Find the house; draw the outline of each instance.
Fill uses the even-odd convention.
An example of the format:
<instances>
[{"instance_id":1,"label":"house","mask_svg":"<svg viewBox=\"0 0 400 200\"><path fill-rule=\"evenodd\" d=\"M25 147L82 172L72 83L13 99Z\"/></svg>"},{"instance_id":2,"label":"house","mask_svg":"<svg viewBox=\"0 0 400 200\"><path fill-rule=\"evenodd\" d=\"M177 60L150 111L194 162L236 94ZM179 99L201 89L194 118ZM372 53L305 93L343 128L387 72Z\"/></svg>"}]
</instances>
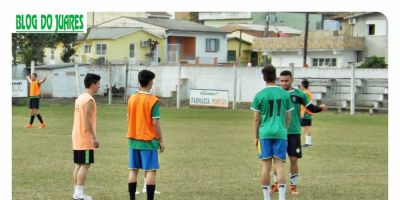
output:
<instances>
[{"instance_id":1,"label":"house","mask_svg":"<svg viewBox=\"0 0 400 200\"><path fill-rule=\"evenodd\" d=\"M62 56L64 52L65 47L64 47L63 43L60 42L56 44L55 47L51 48L44 48L44 51L43 64L47 65L48 64L57 64L64 63L62 60Z\"/></svg>"},{"instance_id":2,"label":"house","mask_svg":"<svg viewBox=\"0 0 400 200\"><path fill-rule=\"evenodd\" d=\"M349 66L349 63L353 63L357 61L357 52L364 50L364 38L360 37L356 37L339 35L337 31L313 31L308 33L307 54L306 62L309 67L345 67ZM304 43L304 35L303 32L300 36L294 37L276 37L258 38L254 40L253 47L253 51L261 51L267 54L271 59L271 64L275 66L288 67L293 63L295 67L302 67L304 54L303 55Z\"/></svg>"},{"instance_id":3,"label":"house","mask_svg":"<svg viewBox=\"0 0 400 200\"><path fill-rule=\"evenodd\" d=\"M340 27L339 34L346 36L360 37L364 38L365 47L361 52L357 52L358 56L357 62L361 62L365 60L365 58L373 56L384 57L387 64L388 61L388 23L386 18L384 14L377 12L357 12L353 13L343 13L339 15L333 17L330 19L339 21L341 25Z\"/></svg>"},{"instance_id":4,"label":"house","mask_svg":"<svg viewBox=\"0 0 400 200\"><path fill-rule=\"evenodd\" d=\"M105 64L106 61L115 64L129 62L130 64L145 65L153 65L164 62L162 55L163 55L164 48L163 37L159 35L143 29L142 28L126 27L94 27L89 29L87 34L84 39L77 42L74 46L76 50L75 57L78 63L87 64L91 64L93 63L97 65Z\"/></svg>"},{"instance_id":5,"label":"house","mask_svg":"<svg viewBox=\"0 0 400 200\"><path fill-rule=\"evenodd\" d=\"M121 17L98 25L97 27L140 27L144 30L148 30L158 35L162 35L164 42L163 41L164 46L163 57L166 63L175 63L179 62L189 64L203 64L216 65L220 63L227 63L227 32L218 28L211 27L186 20L164 19L147 18L127 17Z\"/></svg>"},{"instance_id":6,"label":"house","mask_svg":"<svg viewBox=\"0 0 400 200\"><path fill-rule=\"evenodd\" d=\"M292 27L301 30L305 30L305 12L199 12L199 20L203 21L205 25L216 27L221 27L231 23L244 24L265 24L268 19L270 25L282 25ZM329 13L318 13L314 12L309 14L309 31L317 30L321 29L322 23L326 17L332 15Z\"/></svg>"},{"instance_id":7,"label":"house","mask_svg":"<svg viewBox=\"0 0 400 200\"><path fill-rule=\"evenodd\" d=\"M135 17L148 18L159 18L168 19L172 17L171 13L165 12L88 12L87 19L87 27L92 27L97 25L117 18L123 16Z\"/></svg>"},{"instance_id":8,"label":"house","mask_svg":"<svg viewBox=\"0 0 400 200\"><path fill-rule=\"evenodd\" d=\"M240 58L239 65L244 66L248 65L249 61L251 64L251 66L260 66L264 62L263 59L262 51L258 50L254 51L252 45L255 38L259 37L263 37L265 33L265 25L259 24L229 24L220 28L233 33L228 34L228 62L236 62L236 60ZM281 37L300 36L302 31L290 27L284 26L270 25L268 29L268 37Z\"/></svg>"},{"instance_id":9,"label":"house","mask_svg":"<svg viewBox=\"0 0 400 200\"><path fill-rule=\"evenodd\" d=\"M241 30L246 33L257 37L263 37L265 36L266 26L265 24L238 24L234 23L232 24L228 24L220 28L227 31L232 31L230 32ZM295 36L299 36L303 31L291 27L280 25L269 25L268 28L268 37L284 37Z\"/></svg>"},{"instance_id":10,"label":"house","mask_svg":"<svg viewBox=\"0 0 400 200\"><path fill-rule=\"evenodd\" d=\"M236 63L240 66L246 66L248 62L252 63L252 66L258 66L259 62L260 62L259 57L257 52L254 54L252 50L252 46L254 38L256 38L255 36L245 33L240 33L240 31L235 31L228 35L228 62L232 63Z\"/></svg>"}]
</instances>

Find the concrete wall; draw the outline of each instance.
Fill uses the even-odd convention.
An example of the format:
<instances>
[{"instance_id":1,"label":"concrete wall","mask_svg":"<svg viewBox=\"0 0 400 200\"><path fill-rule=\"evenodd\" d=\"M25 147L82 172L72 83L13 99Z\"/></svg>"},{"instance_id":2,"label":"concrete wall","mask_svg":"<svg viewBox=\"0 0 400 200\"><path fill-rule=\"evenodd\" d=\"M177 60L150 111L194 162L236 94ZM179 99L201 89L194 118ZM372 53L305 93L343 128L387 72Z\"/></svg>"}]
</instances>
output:
<instances>
[{"instance_id":1,"label":"concrete wall","mask_svg":"<svg viewBox=\"0 0 400 200\"><path fill-rule=\"evenodd\" d=\"M181 70L182 85L181 90L181 96L183 100L188 99L190 89L204 89L229 90L229 100L233 102L234 96L234 67L182 67ZM179 68L176 66L130 66L129 71L128 84L130 93L134 92L138 86L137 75L138 71L145 69L153 71L156 75L152 92L154 94L161 97L172 97L176 89L178 81L178 72ZM42 94L50 95L53 97L76 97L78 93L76 89L75 74L75 67L66 67L51 70L47 69L38 69L35 71L39 74L39 78L46 70L49 75L48 79L42 89ZM266 86L262 78L261 67L254 67L250 68L244 67L237 67L237 77L236 100L239 102L251 102L256 93ZM351 69L347 68L294 68L293 73L296 78L296 82L293 86L297 86L299 81L304 78L313 79L317 79L323 82L329 82L333 79L340 79L348 82L351 75ZM388 73L387 69L357 69L356 74L357 84L367 80L365 91L368 91L371 86L371 91L376 87L383 92L379 95L387 95L387 87ZM102 77L100 85L99 96L103 94L110 80L108 76L109 67L99 67L79 66L79 93L84 91L83 79L87 72L99 74ZM121 65L112 67L111 85L115 85L118 87L125 87L125 66ZM291 70L290 68L278 67L277 74L284 70ZM331 94L331 99L339 99L336 94ZM323 88L322 92L326 92L327 88ZM324 96L321 101L324 102Z\"/></svg>"}]
</instances>

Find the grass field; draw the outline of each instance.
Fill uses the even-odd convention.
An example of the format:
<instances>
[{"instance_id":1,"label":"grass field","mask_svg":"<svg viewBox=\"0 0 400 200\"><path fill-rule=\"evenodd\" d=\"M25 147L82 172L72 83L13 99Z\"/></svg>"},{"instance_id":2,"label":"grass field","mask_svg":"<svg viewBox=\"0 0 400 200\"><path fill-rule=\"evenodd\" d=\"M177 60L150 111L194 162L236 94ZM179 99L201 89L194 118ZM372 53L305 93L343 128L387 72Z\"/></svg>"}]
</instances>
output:
<instances>
[{"instance_id":1,"label":"grass field","mask_svg":"<svg viewBox=\"0 0 400 200\"><path fill-rule=\"evenodd\" d=\"M161 169L158 174L157 189L162 193L155 199L174 200L206 200L210 199L243 200L262 199L260 180L260 165L253 142L252 133L252 112L248 110L196 109L184 108L179 110L170 108L161 108L161 123L167 149L160 156ZM303 151L303 157L300 161L300 194L297 198L288 195L287 199L321 200L338 199L342 200L355 199L387 199L388 181L388 115L375 115L361 114L354 116L327 112L316 115L313 121L313 147ZM72 105L42 105L41 114L48 125L47 129L37 129L38 122L35 118L34 129L23 129L29 118L29 111L26 106L13 106L12 171L13 200L27 200L42 199L57 200L72 199L72 163L71 134L73 110ZM126 110L125 105L98 105L98 117L97 133L101 146L95 153L95 163L89 172L85 190L97 200L128 200L127 185L127 165ZM137 199L144 200L146 196L142 194ZM288 171L288 163L284 168ZM143 173L139 173L142 181ZM143 183L139 181L139 189ZM277 199L277 195L273 195L273 199Z\"/></svg>"}]
</instances>

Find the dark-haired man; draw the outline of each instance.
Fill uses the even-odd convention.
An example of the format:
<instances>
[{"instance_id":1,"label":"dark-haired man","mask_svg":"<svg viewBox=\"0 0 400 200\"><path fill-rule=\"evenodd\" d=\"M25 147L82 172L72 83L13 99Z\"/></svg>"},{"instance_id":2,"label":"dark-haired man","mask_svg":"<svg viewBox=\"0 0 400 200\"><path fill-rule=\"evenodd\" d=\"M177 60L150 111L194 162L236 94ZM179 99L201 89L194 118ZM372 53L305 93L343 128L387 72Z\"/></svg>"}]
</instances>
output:
<instances>
[{"instance_id":1,"label":"dark-haired man","mask_svg":"<svg viewBox=\"0 0 400 200\"><path fill-rule=\"evenodd\" d=\"M252 103L251 108L254 112L253 121L254 142L259 152L259 158L262 162L262 176L261 181L263 190L264 200L270 200L270 195L271 191L270 186L270 171L272 167L272 161L274 161L274 166L277 172L279 196L279 200L285 200L286 183L283 166L286 159L287 143L287 129L290 119L290 112L293 108L288 92L275 85L276 75L276 69L271 65L263 68L262 70L263 78L266 83L266 87L257 93Z\"/></svg>"},{"instance_id":2,"label":"dark-haired man","mask_svg":"<svg viewBox=\"0 0 400 200\"><path fill-rule=\"evenodd\" d=\"M292 87L293 77L290 71L285 70L280 73L279 81L281 86L285 90L290 94L290 98L293 104L294 108L291 112L291 118L290 123L288 129L288 145L287 152L289 156L290 160L290 176L291 184L289 190L290 194L295 195L299 194L297 186L298 184L298 159L302 157L301 142L301 132L300 117L301 105L304 105L306 109L314 113L317 113L327 109L327 107L324 103L319 106L313 105L309 100L306 94L300 90ZM276 182L271 188L272 192L278 192Z\"/></svg>"},{"instance_id":3,"label":"dark-haired man","mask_svg":"<svg viewBox=\"0 0 400 200\"><path fill-rule=\"evenodd\" d=\"M129 140L129 160L128 167L129 171L128 180L128 188L130 200L135 200L135 196L137 184L137 178L139 169L145 170L147 200L153 200L154 198L156 183L156 172L159 168L158 155L158 151L163 152L165 147L163 141L160 124L160 103L158 98L150 93L153 83L155 77L154 73L148 70L143 70L138 73L138 78L140 85L138 92L130 96L127 109L128 117L128 128L127 137Z\"/></svg>"},{"instance_id":4,"label":"dark-haired man","mask_svg":"<svg viewBox=\"0 0 400 200\"><path fill-rule=\"evenodd\" d=\"M311 129L312 123L312 115L313 113L305 108L304 105L301 105L301 125L304 129L305 135L305 144L301 147L311 147L312 145ZM301 83L300 88L308 97L311 102L313 100L313 96L312 92L308 89L309 85L309 81L307 79L303 79Z\"/></svg>"},{"instance_id":5,"label":"dark-haired man","mask_svg":"<svg viewBox=\"0 0 400 200\"><path fill-rule=\"evenodd\" d=\"M97 93L100 87L100 81L101 77L99 75L89 73L85 76L84 83L86 90L85 92L79 95L75 102L74 116L74 120L72 134L72 138L73 152L75 167L73 175L74 177L74 187L73 200L92 200L91 196L84 193L84 186L89 168L94 161L94 149L99 147L99 142L96 137L96 104L93 96Z\"/></svg>"}]
</instances>

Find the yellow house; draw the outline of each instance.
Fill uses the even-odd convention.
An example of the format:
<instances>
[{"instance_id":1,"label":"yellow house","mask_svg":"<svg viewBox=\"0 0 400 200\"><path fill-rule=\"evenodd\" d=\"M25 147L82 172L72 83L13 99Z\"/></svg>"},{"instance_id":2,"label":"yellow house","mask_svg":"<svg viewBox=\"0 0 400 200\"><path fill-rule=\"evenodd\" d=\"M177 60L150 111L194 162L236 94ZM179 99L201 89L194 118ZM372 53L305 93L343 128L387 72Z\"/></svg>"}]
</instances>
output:
<instances>
[{"instance_id":1,"label":"yellow house","mask_svg":"<svg viewBox=\"0 0 400 200\"><path fill-rule=\"evenodd\" d=\"M54 48L44 48L44 51L43 64L57 64L64 63L61 58L62 55L65 48L64 47L63 43L59 42L60 43L56 44Z\"/></svg>"},{"instance_id":2,"label":"yellow house","mask_svg":"<svg viewBox=\"0 0 400 200\"><path fill-rule=\"evenodd\" d=\"M241 34L239 31L235 31L228 35L228 62L233 63L237 61L238 61L240 67L241 66L246 66L250 62L252 66L257 66L261 65L262 61L262 53L258 51L254 51L252 46L253 42L253 39L257 37L248 34L243 32Z\"/></svg>"},{"instance_id":3,"label":"yellow house","mask_svg":"<svg viewBox=\"0 0 400 200\"><path fill-rule=\"evenodd\" d=\"M84 40L79 41L73 46L76 50L75 57L79 63L86 64L104 64L105 62L118 63L122 63L127 61L131 64L144 65L150 64L154 65L163 61L164 49L164 43L162 37L140 28L124 27L95 27L88 30L88 32Z\"/></svg>"}]
</instances>

